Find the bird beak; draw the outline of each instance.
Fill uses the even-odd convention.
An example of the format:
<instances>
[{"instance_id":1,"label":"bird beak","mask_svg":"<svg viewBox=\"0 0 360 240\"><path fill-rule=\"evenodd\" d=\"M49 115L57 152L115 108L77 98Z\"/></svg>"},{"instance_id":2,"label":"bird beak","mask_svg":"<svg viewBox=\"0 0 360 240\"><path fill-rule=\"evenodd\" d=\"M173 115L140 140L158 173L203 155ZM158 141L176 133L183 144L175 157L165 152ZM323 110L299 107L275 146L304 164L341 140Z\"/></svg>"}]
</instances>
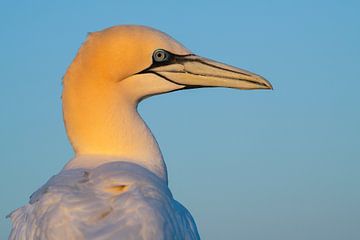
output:
<instances>
[{"instance_id":1,"label":"bird beak","mask_svg":"<svg viewBox=\"0 0 360 240\"><path fill-rule=\"evenodd\" d=\"M155 65L148 68L146 72L149 72L157 75L167 80L186 87L187 88L212 87L221 87L241 89L272 89L272 85L264 78L258 75L245 70L228 65L198 56L193 54L185 55L184 56L174 55L167 65Z\"/></svg>"}]
</instances>

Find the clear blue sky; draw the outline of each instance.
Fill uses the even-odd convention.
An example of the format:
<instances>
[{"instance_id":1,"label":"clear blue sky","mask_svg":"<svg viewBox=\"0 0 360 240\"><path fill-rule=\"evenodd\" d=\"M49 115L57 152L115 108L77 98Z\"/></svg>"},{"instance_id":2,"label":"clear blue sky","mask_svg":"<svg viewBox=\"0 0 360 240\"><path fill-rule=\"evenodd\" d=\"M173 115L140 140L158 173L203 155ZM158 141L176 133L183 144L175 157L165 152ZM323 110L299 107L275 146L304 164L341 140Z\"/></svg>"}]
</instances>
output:
<instances>
[{"instance_id":1,"label":"clear blue sky","mask_svg":"<svg viewBox=\"0 0 360 240\"><path fill-rule=\"evenodd\" d=\"M275 91L244 91L224 89L207 89L178 92L155 97L142 103L140 111L158 139L168 166L171 188L175 197L189 209L194 216L203 239L300 240L353 240L360 239L360 7L360 1L265 1L143 1L1 1L0 6L0 82L0 137L1 155L0 238L5 240L10 228L9 221L4 218L10 211L26 203L29 196L51 176L57 173L73 154L63 127L61 105L61 78L87 33L113 25L134 23L152 26L170 34L195 53L253 71L264 76L273 83Z\"/></svg>"}]
</instances>

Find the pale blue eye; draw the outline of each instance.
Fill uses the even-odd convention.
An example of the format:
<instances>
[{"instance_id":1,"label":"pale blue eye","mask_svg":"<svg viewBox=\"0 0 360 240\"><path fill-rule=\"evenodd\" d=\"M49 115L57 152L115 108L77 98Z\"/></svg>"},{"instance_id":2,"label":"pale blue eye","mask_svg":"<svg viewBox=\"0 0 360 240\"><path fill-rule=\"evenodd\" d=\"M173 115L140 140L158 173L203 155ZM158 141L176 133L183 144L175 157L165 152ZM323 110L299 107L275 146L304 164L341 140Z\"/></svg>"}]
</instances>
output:
<instances>
[{"instance_id":1,"label":"pale blue eye","mask_svg":"<svg viewBox=\"0 0 360 240\"><path fill-rule=\"evenodd\" d=\"M155 62L164 62L168 60L170 56L170 54L166 51L162 49L158 49L156 50L155 50L153 54L153 58Z\"/></svg>"}]
</instances>

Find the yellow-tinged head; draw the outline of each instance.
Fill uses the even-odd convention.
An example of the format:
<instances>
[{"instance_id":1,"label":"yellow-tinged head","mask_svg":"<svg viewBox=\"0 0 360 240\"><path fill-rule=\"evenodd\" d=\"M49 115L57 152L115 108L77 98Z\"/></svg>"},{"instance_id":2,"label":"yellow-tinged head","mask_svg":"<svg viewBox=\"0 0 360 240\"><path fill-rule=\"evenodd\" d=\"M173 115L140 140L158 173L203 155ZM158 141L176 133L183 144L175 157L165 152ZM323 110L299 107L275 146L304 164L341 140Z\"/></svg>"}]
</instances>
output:
<instances>
[{"instance_id":1,"label":"yellow-tinged head","mask_svg":"<svg viewBox=\"0 0 360 240\"><path fill-rule=\"evenodd\" d=\"M88 38L80 50L78 55L69 69L67 75L79 73L83 77L76 77L76 81L86 81L86 84L94 84L100 86L108 84L116 84L131 77L133 82L138 82L140 83L132 86L136 88L141 88L142 92L136 93L144 96L137 96L142 99L148 95L156 94L184 88L207 87L226 87L242 89L272 89L271 84L262 77L244 70L227 65L208 59L200 57L192 53L179 43L166 34L152 28L141 26L124 25L112 27L98 32L90 33ZM154 81L145 81L150 78ZM84 78L85 73L88 77ZM66 85L66 78L64 82ZM176 85L169 84L169 82Z\"/></svg>"},{"instance_id":2,"label":"yellow-tinged head","mask_svg":"<svg viewBox=\"0 0 360 240\"><path fill-rule=\"evenodd\" d=\"M120 81L145 69L152 64L152 55L154 51L159 48L168 50L177 54L184 55L191 53L169 36L157 30L143 26L137 26L125 25L112 27L98 32L89 33L88 38L79 51L77 58L74 62L77 65L86 69L96 75L100 78L107 81ZM81 59L81 63L76 61Z\"/></svg>"},{"instance_id":3,"label":"yellow-tinged head","mask_svg":"<svg viewBox=\"0 0 360 240\"><path fill-rule=\"evenodd\" d=\"M151 161L156 158L162 158L156 142L136 111L137 102L149 96L183 89L205 87L225 87L241 89L272 89L271 84L260 76L250 72L195 55L168 35L152 28L141 26L132 26L117 26L89 34L88 38L79 51L64 77L63 104L65 122L69 137L77 154L103 155L118 156L130 159L141 159L141 162Z\"/></svg>"}]
</instances>

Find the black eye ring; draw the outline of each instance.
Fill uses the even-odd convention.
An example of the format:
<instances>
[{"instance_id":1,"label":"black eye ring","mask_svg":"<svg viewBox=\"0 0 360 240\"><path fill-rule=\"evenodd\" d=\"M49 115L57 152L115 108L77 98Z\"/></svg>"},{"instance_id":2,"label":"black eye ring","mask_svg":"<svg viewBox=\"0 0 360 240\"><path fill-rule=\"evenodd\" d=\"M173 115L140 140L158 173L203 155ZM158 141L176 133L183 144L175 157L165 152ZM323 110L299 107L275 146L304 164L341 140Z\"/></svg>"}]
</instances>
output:
<instances>
[{"instance_id":1,"label":"black eye ring","mask_svg":"<svg viewBox=\"0 0 360 240\"><path fill-rule=\"evenodd\" d=\"M156 62L160 63L165 62L170 59L170 54L166 51L162 49L158 49L154 51L153 56L153 60Z\"/></svg>"}]
</instances>

